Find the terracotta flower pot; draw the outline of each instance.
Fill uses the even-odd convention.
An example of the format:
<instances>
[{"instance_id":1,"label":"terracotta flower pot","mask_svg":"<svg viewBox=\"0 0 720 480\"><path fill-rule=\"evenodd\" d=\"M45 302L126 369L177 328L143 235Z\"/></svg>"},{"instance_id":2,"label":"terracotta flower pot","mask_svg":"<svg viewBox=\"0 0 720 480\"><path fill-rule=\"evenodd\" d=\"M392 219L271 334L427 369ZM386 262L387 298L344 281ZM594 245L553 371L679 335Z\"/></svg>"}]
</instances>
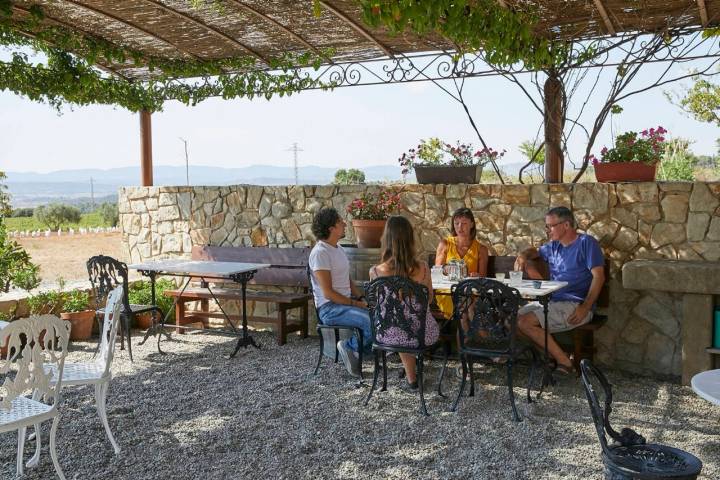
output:
<instances>
[{"instance_id":1,"label":"terracotta flower pot","mask_svg":"<svg viewBox=\"0 0 720 480\"><path fill-rule=\"evenodd\" d=\"M153 323L152 312L148 312L141 314L134 316L135 322L135 327L142 330L146 330L152 327Z\"/></svg>"},{"instance_id":2,"label":"terracotta flower pot","mask_svg":"<svg viewBox=\"0 0 720 480\"><path fill-rule=\"evenodd\" d=\"M639 162L611 162L607 163L599 163L594 166L596 179L599 182L607 183L608 182L653 182L655 178L657 164L650 165Z\"/></svg>"},{"instance_id":3,"label":"terracotta flower pot","mask_svg":"<svg viewBox=\"0 0 720 480\"><path fill-rule=\"evenodd\" d=\"M87 311L75 312L64 312L60 314L61 319L69 321L72 326L70 334L70 340L86 340L90 338L92 334L92 330L95 317L95 311L91 310L85 310Z\"/></svg>"},{"instance_id":4,"label":"terracotta flower pot","mask_svg":"<svg viewBox=\"0 0 720 480\"><path fill-rule=\"evenodd\" d=\"M387 220L363 220L353 219L352 223L359 248L376 248L380 246L381 237L385 227Z\"/></svg>"}]
</instances>

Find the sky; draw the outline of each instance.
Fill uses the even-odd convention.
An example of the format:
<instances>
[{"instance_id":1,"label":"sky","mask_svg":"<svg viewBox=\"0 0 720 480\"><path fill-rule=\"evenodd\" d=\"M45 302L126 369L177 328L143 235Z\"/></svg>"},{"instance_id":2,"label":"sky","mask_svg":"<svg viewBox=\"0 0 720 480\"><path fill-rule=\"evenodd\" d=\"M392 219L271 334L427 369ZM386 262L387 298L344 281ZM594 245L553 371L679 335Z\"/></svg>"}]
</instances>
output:
<instances>
[{"instance_id":1,"label":"sky","mask_svg":"<svg viewBox=\"0 0 720 480\"><path fill-rule=\"evenodd\" d=\"M159 165L185 165L182 137L188 141L190 164L226 167L238 167L261 164L284 166L292 165L291 145L296 141L302 150L299 154L300 165L352 168L381 164L397 165L397 159L406 150L417 145L420 139L435 136L451 143L458 141L479 143L461 106L433 83L419 83L341 88L330 92L308 91L284 98L244 100L211 99L191 108L172 101L152 117L154 164ZM105 168L139 165L139 117L119 107L96 106L65 108L60 116L54 109L7 92L0 93L0 170L45 172L62 169ZM465 86L466 100L484 138L496 150L508 150L501 163L516 163L524 160L517 148L521 141L535 137L541 118L518 87L499 76L469 79ZM690 81L662 88L657 88L622 102L623 112L612 120L615 133L661 125L670 131L670 136L680 136L694 141L691 147L696 154L716 154L715 140L720 136L717 127L690 118L665 98L664 91L678 91ZM590 126L610 79L611 69L604 69L581 122ZM637 85L646 84L660 71L661 65L645 66L645 73L638 76ZM595 153L612 141L610 125L608 121L594 149ZM578 161L584 146L584 139L578 136L571 144L571 157ZM589 96L588 88L580 88L573 98L576 107ZM697 64L686 64L675 71L683 72Z\"/></svg>"}]
</instances>

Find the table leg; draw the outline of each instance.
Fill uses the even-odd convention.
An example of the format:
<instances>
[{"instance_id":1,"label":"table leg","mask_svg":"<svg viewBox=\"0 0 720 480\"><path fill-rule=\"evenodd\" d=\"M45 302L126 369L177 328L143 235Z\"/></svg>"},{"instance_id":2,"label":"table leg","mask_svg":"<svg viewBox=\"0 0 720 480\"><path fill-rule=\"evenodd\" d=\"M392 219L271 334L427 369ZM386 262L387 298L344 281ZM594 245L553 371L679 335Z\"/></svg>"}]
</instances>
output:
<instances>
[{"instance_id":1,"label":"table leg","mask_svg":"<svg viewBox=\"0 0 720 480\"><path fill-rule=\"evenodd\" d=\"M148 339L150 335L158 334L158 342L157 344L159 353L165 353L161 350L160 341L163 333L170 339L169 333L165 332L164 327L171 315L175 316L175 310L179 300L191 281L189 276L181 289L180 294L176 296L172 306L165 314L160 324L156 324L147 330L141 344L142 344ZM152 282L153 289L152 292L153 301L155 297L154 282Z\"/></svg>"},{"instance_id":2,"label":"table leg","mask_svg":"<svg viewBox=\"0 0 720 480\"><path fill-rule=\"evenodd\" d=\"M543 377L541 391L546 386L555 384L555 381L552 375L551 362L548 349L549 331L548 317L549 313L549 296L543 296L538 299L543 307L544 319L545 319L544 338L544 355L545 371Z\"/></svg>"},{"instance_id":3,"label":"table leg","mask_svg":"<svg viewBox=\"0 0 720 480\"><path fill-rule=\"evenodd\" d=\"M242 337L238 339L236 346L233 352L230 356L231 358L235 356L241 347L247 348L248 344L256 348L261 348L248 333L246 303L246 289L247 283L257 271L249 271L237 275L233 275L232 279L241 284L242 300Z\"/></svg>"}]
</instances>

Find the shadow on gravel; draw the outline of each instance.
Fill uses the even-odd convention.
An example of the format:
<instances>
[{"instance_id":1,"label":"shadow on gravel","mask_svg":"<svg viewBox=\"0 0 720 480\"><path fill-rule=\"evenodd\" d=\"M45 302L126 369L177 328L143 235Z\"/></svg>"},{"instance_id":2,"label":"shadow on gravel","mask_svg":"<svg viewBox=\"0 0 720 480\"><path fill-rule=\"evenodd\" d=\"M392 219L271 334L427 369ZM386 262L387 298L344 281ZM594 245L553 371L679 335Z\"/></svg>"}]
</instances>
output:
<instances>
[{"instance_id":1,"label":"shadow on gravel","mask_svg":"<svg viewBox=\"0 0 720 480\"><path fill-rule=\"evenodd\" d=\"M504 369L489 366L476 373L476 396L462 398L457 413L448 412L460 385L452 363L443 386L446 399L434 393L441 362L431 362L426 381L429 417L420 416L417 395L400 390L399 365L390 363L387 392L376 391L368 407L363 405L371 381L359 388L342 366L325 359L318 376L312 375L317 357L317 339L291 336L287 345L278 347L271 332L253 332L262 349L242 349L234 359L227 358L234 348L235 339L202 334L176 335L161 344L167 355L158 354L154 338L139 347L140 333L133 333L134 364L129 362L126 351L118 350L108 400L109 421L123 452L114 456L96 413L92 388L66 388L57 442L60 461L69 479L111 479L342 478L466 478L489 479L563 478L602 479L598 441L579 380L562 379L545 393L541 400L528 405L524 398L527 369L518 370L515 392L523 423L512 423ZM613 416L615 425L636 428L652 439L692 451L705 461L704 478L720 477L718 436L720 427L710 408L685 388L642 378L631 378L610 371L617 401ZM0 478L13 478L16 435L0 435ZM27 471L25 479L55 478L45 445L39 467ZM76 345L69 360L87 361L94 350L94 342ZM26 460L35 447L28 442ZM364 369L370 376L372 363L365 363Z\"/></svg>"}]
</instances>

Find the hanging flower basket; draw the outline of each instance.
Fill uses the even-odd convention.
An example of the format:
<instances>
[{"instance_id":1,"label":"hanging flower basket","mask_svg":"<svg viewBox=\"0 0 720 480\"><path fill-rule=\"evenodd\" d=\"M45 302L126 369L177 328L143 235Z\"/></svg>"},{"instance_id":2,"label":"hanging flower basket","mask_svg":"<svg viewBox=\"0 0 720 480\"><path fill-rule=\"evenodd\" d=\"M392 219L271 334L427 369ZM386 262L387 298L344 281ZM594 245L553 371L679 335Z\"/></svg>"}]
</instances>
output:
<instances>
[{"instance_id":1,"label":"hanging flower basket","mask_svg":"<svg viewBox=\"0 0 720 480\"><path fill-rule=\"evenodd\" d=\"M614 162L610 163L599 163L594 166L596 178L597 182L605 183L626 182L651 182L655 180L657 164L650 165L639 162Z\"/></svg>"}]
</instances>

